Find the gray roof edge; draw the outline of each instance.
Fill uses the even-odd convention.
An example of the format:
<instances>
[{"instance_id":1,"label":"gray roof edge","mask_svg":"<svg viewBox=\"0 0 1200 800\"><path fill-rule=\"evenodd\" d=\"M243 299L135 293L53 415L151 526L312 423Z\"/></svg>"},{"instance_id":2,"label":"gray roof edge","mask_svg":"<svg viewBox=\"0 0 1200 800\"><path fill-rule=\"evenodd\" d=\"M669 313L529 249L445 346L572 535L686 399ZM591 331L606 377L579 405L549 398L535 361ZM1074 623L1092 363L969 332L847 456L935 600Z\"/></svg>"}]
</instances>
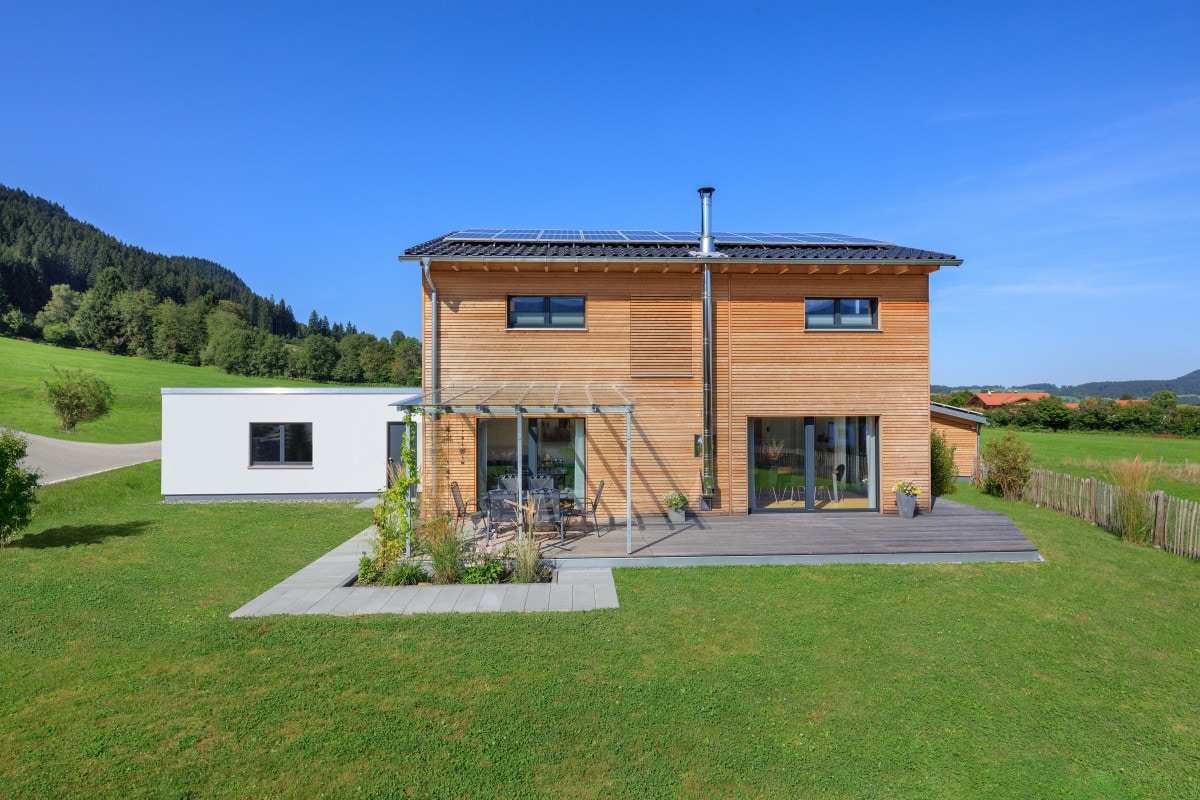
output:
<instances>
[{"instance_id":1,"label":"gray roof edge","mask_svg":"<svg viewBox=\"0 0 1200 800\"><path fill-rule=\"evenodd\" d=\"M941 403L930 401L930 413L938 413L949 416L984 425L990 424L983 413Z\"/></svg>"},{"instance_id":2,"label":"gray roof edge","mask_svg":"<svg viewBox=\"0 0 1200 800\"><path fill-rule=\"evenodd\" d=\"M419 394L422 390L418 387L399 387L395 388L379 387L243 387L229 388L223 387L201 388L164 388L160 389L161 395L320 395L324 394L347 395L406 395Z\"/></svg>"},{"instance_id":3,"label":"gray roof edge","mask_svg":"<svg viewBox=\"0 0 1200 800\"><path fill-rule=\"evenodd\" d=\"M425 257L432 261L534 263L562 263L567 264L590 263L627 263L702 264L708 262L751 264L807 264L817 262L827 262L833 264L922 266L961 266L965 260L957 258L899 259L895 258L870 259L866 258L845 259L841 258L766 258L758 259L746 257L726 258L719 255L700 257L639 257L583 256L558 257L554 256L524 256L518 257L491 255L485 256L441 255L431 254L411 255L403 254L397 257L400 262L418 262Z\"/></svg>"}]
</instances>

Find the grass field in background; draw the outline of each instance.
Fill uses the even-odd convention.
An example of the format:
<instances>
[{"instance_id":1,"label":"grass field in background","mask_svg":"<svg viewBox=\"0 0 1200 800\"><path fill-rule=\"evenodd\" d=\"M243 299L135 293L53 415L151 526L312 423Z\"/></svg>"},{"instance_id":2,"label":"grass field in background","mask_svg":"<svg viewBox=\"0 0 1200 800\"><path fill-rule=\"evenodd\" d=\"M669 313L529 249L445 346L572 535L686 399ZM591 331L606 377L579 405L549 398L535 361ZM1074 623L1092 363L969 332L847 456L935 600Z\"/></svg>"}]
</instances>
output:
<instances>
[{"instance_id":1,"label":"grass field in background","mask_svg":"<svg viewBox=\"0 0 1200 800\"><path fill-rule=\"evenodd\" d=\"M1146 461L1159 465L1152 474L1150 484L1152 490L1162 490L1170 495L1200 502L1200 439L1175 439L1150 436L1109 433L1075 432L1033 432L1012 429L1033 448L1033 466L1083 477L1093 477L1110 482L1107 472L1107 464L1114 460L1131 459L1139 455ZM984 427L983 443L1002 434L1007 428Z\"/></svg>"},{"instance_id":2,"label":"grass field in background","mask_svg":"<svg viewBox=\"0 0 1200 800\"><path fill-rule=\"evenodd\" d=\"M62 348L50 345L0 337L0 425L31 433L74 441L113 443L128 443L158 440L161 436L161 387L231 387L310 386L318 384L274 378L252 378L230 375L214 367L194 367L131 357L116 356L88 350ZM96 374L112 386L115 402L111 413L98 421L79 425L75 433L61 433L59 421L42 399L43 381L50 376L52 367L81 368Z\"/></svg>"},{"instance_id":3,"label":"grass field in background","mask_svg":"<svg viewBox=\"0 0 1200 800\"><path fill-rule=\"evenodd\" d=\"M155 463L44 489L42 512L33 527L0 554L0 792L13 797L533 797L1180 798L1200 795L1200 563L1122 543L1102 530L1053 512L985 497L966 487L956 498L1008 512L1045 554L1046 563L619 569L615 573L620 609L580 613L228 618L228 613L364 527L370 514L344 505L160 505Z\"/></svg>"}]
</instances>

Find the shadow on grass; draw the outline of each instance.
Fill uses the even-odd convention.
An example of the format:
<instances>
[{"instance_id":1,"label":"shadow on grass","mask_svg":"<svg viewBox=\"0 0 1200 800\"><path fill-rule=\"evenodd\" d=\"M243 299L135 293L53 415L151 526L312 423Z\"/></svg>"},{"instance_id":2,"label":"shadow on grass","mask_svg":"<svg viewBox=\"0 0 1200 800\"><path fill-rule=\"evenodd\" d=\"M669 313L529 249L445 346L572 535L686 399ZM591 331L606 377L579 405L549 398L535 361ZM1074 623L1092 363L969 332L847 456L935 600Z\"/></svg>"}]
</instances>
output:
<instances>
[{"instance_id":1,"label":"shadow on grass","mask_svg":"<svg viewBox=\"0 0 1200 800\"><path fill-rule=\"evenodd\" d=\"M55 527L35 534L27 534L14 540L9 546L40 549L102 543L109 538L135 536L145 533L152 523L148 521L132 521L126 523L106 525L71 525Z\"/></svg>"}]
</instances>

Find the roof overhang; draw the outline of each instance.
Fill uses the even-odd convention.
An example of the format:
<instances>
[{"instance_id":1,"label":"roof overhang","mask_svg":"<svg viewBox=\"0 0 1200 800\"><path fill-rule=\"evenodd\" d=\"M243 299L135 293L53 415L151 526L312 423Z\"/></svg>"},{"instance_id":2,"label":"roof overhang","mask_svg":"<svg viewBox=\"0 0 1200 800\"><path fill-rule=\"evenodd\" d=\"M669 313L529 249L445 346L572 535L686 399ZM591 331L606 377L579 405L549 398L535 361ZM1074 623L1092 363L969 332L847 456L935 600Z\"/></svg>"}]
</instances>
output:
<instances>
[{"instance_id":1,"label":"roof overhang","mask_svg":"<svg viewBox=\"0 0 1200 800\"><path fill-rule=\"evenodd\" d=\"M930 402L930 409L931 413L938 414L967 421L978 424L985 425L989 424L984 414L967 409L940 403Z\"/></svg>"}]
</instances>

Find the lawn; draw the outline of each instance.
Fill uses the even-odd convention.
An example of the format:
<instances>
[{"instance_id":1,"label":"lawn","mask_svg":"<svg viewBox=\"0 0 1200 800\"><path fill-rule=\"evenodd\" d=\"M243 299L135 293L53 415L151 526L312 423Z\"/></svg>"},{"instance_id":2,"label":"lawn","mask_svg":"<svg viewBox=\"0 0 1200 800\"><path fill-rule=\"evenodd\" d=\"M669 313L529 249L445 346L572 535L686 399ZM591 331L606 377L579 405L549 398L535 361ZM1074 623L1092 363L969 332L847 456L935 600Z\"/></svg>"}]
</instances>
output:
<instances>
[{"instance_id":1,"label":"lawn","mask_svg":"<svg viewBox=\"0 0 1200 800\"><path fill-rule=\"evenodd\" d=\"M1177 439L1110 433L1072 432L1036 432L1015 430L1033 449L1034 466L1084 477L1095 477L1108 482L1107 463L1119 459L1133 459L1136 455L1157 465L1151 476L1151 490L1162 490L1171 495L1200 502L1200 439ZM983 443L1002 434L1007 428L984 427Z\"/></svg>"},{"instance_id":2,"label":"lawn","mask_svg":"<svg viewBox=\"0 0 1200 800\"><path fill-rule=\"evenodd\" d=\"M280 379L254 378L230 375L214 367L195 367L131 357L115 356L88 350L78 350L0 337L0 425L31 433L76 441L118 443L153 441L161 438L161 387L225 387L310 386L318 384ZM115 402L112 412L101 420L80 425L75 433L65 434L58 430L59 422L42 399L43 380L50 376L52 367L85 369L98 375L112 386Z\"/></svg>"},{"instance_id":3,"label":"lawn","mask_svg":"<svg viewBox=\"0 0 1200 800\"><path fill-rule=\"evenodd\" d=\"M158 504L156 463L43 489L42 512L33 526L0 556L0 794L15 797L715 797L1195 797L1200 791L1200 563L1125 545L1101 530L1058 514L963 492L962 499L1008 511L1045 554L1046 563L893 566L749 567L617 570L621 609L581 613L227 619L226 614L368 524L368 513L337 504L169 506Z\"/></svg>"}]
</instances>

